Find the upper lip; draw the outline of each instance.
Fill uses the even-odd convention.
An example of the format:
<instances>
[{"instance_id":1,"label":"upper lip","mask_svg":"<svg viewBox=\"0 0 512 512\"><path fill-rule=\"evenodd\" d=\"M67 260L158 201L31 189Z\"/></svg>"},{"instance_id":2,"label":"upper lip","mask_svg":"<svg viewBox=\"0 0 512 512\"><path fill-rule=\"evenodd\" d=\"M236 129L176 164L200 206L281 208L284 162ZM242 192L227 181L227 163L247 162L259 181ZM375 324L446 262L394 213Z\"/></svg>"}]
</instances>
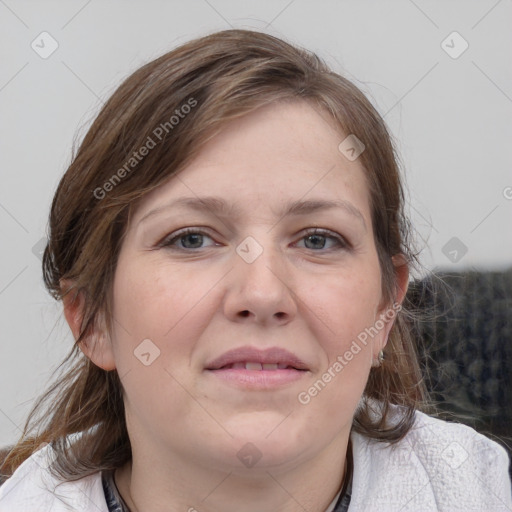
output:
<instances>
[{"instance_id":1,"label":"upper lip","mask_svg":"<svg viewBox=\"0 0 512 512\"><path fill-rule=\"evenodd\" d=\"M270 363L285 364L299 370L308 370L308 367L299 357L285 349L277 347L274 347L262 350L247 346L233 349L226 352L220 356L212 360L206 364L206 369L211 370L216 370L230 364L242 362L256 362L261 364Z\"/></svg>"}]
</instances>

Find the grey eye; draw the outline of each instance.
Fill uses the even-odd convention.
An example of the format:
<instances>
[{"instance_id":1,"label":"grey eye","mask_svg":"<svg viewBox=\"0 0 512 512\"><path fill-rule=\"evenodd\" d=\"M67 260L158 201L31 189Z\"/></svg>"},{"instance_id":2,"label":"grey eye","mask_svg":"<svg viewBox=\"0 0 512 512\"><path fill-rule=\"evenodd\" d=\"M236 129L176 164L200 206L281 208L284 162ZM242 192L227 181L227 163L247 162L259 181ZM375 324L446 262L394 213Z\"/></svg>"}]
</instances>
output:
<instances>
[{"instance_id":1,"label":"grey eye","mask_svg":"<svg viewBox=\"0 0 512 512\"><path fill-rule=\"evenodd\" d=\"M313 235L309 235L306 237L304 237L305 243L306 248L311 249L321 249L325 248L326 242L326 236L322 235L315 234ZM309 246L308 244L309 241Z\"/></svg>"},{"instance_id":2,"label":"grey eye","mask_svg":"<svg viewBox=\"0 0 512 512\"><path fill-rule=\"evenodd\" d=\"M194 248L198 248L202 246L204 235L197 233L190 233L180 237L179 239L183 247L191 249Z\"/></svg>"}]
</instances>

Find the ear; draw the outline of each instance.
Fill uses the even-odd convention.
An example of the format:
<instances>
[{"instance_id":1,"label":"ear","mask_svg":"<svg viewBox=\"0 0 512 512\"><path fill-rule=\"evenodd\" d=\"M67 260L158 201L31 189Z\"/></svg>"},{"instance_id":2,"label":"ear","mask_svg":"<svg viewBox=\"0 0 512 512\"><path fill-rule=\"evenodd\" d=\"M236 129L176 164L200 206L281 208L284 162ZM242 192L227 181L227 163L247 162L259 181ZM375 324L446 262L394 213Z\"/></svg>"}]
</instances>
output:
<instances>
[{"instance_id":1,"label":"ear","mask_svg":"<svg viewBox=\"0 0 512 512\"><path fill-rule=\"evenodd\" d=\"M107 371L112 370L116 368L114 355L111 342L108 335L103 315L99 313L99 318L95 322L78 345L82 352L95 364L99 367ZM74 337L75 341L79 339L84 312L85 298L83 292L79 291L73 289L73 284L68 280L60 280L61 288L64 292L63 300L64 312L65 317Z\"/></svg>"},{"instance_id":2,"label":"ear","mask_svg":"<svg viewBox=\"0 0 512 512\"><path fill-rule=\"evenodd\" d=\"M379 351L384 349L389 337L389 334L394 323L397 315L400 310L408 288L409 280L409 268L406 257L402 254L398 254L392 257L395 272L395 293L392 304L387 303L379 311L379 319L381 319L386 323L379 339L380 343L374 343L374 360L377 359Z\"/></svg>"}]
</instances>

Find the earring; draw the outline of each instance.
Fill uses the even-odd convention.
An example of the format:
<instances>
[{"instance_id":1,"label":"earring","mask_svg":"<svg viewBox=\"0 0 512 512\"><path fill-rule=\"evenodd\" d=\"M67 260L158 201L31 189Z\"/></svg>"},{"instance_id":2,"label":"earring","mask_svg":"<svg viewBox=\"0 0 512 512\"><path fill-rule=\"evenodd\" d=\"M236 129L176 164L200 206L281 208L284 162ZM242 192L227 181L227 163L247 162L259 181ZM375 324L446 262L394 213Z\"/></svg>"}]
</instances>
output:
<instances>
[{"instance_id":1,"label":"earring","mask_svg":"<svg viewBox=\"0 0 512 512\"><path fill-rule=\"evenodd\" d=\"M385 358L383 350L380 350L378 354L378 358L377 361L373 361L372 363L372 367L380 367L382 364Z\"/></svg>"}]
</instances>

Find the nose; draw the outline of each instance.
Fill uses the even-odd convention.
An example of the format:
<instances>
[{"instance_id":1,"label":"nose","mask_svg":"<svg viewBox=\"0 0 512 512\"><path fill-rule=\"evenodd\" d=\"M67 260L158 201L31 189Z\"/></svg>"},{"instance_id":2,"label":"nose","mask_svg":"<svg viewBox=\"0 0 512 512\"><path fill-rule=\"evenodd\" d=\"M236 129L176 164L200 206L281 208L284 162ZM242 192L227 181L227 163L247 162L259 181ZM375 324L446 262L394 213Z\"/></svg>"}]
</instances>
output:
<instances>
[{"instance_id":1,"label":"nose","mask_svg":"<svg viewBox=\"0 0 512 512\"><path fill-rule=\"evenodd\" d=\"M235 252L233 256L234 269L229 273L224 303L224 312L227 318L234 322L253 323L268 326L286 325L296 316L297 310L296 296L293 291L293 279L282 254L277 250L261 247L262 252L254 260L245 257L243 251Z\"/></svg>"}]
</instances>

